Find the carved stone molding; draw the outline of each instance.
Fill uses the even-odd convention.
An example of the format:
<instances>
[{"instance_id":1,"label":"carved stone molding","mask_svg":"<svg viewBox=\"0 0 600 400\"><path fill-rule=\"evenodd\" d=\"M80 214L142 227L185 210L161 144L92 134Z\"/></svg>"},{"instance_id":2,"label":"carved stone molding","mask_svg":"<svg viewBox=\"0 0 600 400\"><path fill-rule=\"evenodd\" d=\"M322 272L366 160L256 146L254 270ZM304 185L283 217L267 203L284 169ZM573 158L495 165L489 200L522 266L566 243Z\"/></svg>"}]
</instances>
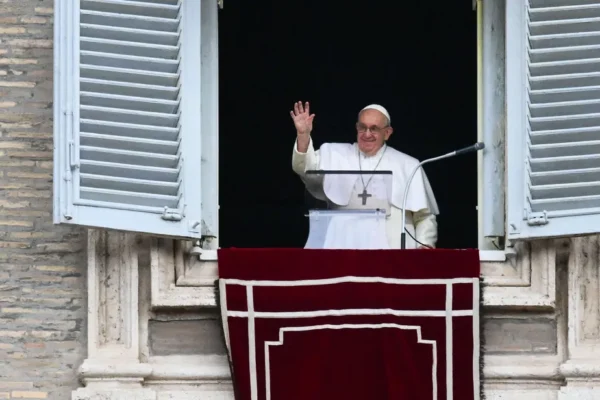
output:
<instances>
[{"instance_id":1,"label":"carved stone molding","mask_svg":"<svg viewBox=\"0 0 600 400\"><path fill-rule=\"evenodd\" d=\"M600 399L600 368L598 364L600 356L600 236L572 237L568 265L569 272L568 283L568 361L561 366L561 372L565 377L567 384L561 391L559 399L563 400L578 399Z\"/></svg>"},{"instance_id":2,"label":"carved stone molding","mask_svg":"<svg viewBox=\"0 0 600 400\"><path fill-rule=\"evenodd\" d=\"M573 238L569 261L569 359L587 359L600 356L600 271L599 236Z\"/></svg>"},{"instance_id":3,"label":"carved stone molding","mask_svg":"<svg viewBox=\"0 0 600 400\"><path fill-rule=\"evenodd\" d=\"M147 256L148 250L159 248L158 243L151 244L153 239L142 239L135 234L100 230L90 230L88 240L88 356L80 368L81 379L85 386L72 392L72 400L162 400L173 399L184 400L201 398L206 399L233 400L229 365L226 356L174 356L150 357L147 350L148 314L150 306L151 288L148 269L140 272L139 258L145 259L144 266L148 265ZM177 254L183 255L168 246L174 242L166 240L159 246L164 250L159 257ZM154 260L160 255L154 253Z\"/></svg>"},{"instance_id":4,"label":"carved stone molding","mask_svg":"<svg viewBox=\"0 0 600 400\"><path fill-rule=\"evenodd\" d=\"M143 378L152 372L150 367L140 363L139 356L138 262L136 236L130 233L100 230L90 230L88 237L88 357L80 368L80 376L86 387L73 391L72 400L88 400L100 398L150 400L155 398L155 393L142 387Z\"/></svg>"},{"instance_id":5,"label":"carved stone molding","mask_svg":"<svg viewBox=\"0 0 600 400\"><path fill-rule=\"evenodd\" d=\"M556 351L549 354L542 354L533 349L527 354L520 354L516 352L506 352L505 354L483 355L484 365L483 373L485 398L491 400L519 399L530 400L556 400L558 392L564 384L564 377L560 368L567 356L567 297L561 293L567 293L567 264L562 260L567 256L563 241L548 240L555 249L555 257L561 259L554 270L553 278L559 294L555 299L555 306L549 313L544 310L534 310L537 312L528 312L528 316L537 315L545 315L549 318L554 318L556 322ZM521 309L512 311L514 316L524 316ZM500 315L511 315L510 311L500 308ZM521 286L526 288L531 286Z\"/></svg>"},{"instance_id":6,"label":"carved stone molding","mask_svg":"<svg viewBox=\"0 0 600 400\"><path fill-rule=\"evenodd\" d=\"M559 369L562 361L561 357L554 355L496 355L492 356L484 356L484 377L487 382L509 381L513 380L542 381L555 381L560 384L562 377Z\"/></svg>"},{"instance_id":7,"label":"carved stone molding","mask_svg":"<svg viewBox=\"0 0 600 400\"><path fill-rule=\"evenodd\" d=\"M170 239L152 238L150 252L151 274L151 304L152 308L169 307L195 307L216 306L215 288L214 283L217 278L217 271L216 262L200 262L197 255L191 255L190 251L192 244L189 242Z\"/></svg>"},{"instance_id":8,"label":"carved stone molding","mask_svg":"<svg viewBox=\"0 0 600 400\"><path fill-rule=\"evenodd\" d=\"M559 370L561 360L560 356L550 355L496 355L494 356L484 356L484 369L483 374L485 399L490 400L522 399L527 400L556 400L556 394L564 382Z\"/></svg>"},{"instance_id":9,"label":"carved stone molding","mask_svg":"<svg viewBox=\"0 0 600 400\"><path fill-rule=\"evenodd\" d=\"M555 240L538 240L531 242L522 242L516 243L513 254L508 257L505 262L482 262L481 266L483 279L483 305L489 307L544 309L552 310L556 305L556 270L557 248L561 248L560 242Z\"/></svg>"}]
</instances>

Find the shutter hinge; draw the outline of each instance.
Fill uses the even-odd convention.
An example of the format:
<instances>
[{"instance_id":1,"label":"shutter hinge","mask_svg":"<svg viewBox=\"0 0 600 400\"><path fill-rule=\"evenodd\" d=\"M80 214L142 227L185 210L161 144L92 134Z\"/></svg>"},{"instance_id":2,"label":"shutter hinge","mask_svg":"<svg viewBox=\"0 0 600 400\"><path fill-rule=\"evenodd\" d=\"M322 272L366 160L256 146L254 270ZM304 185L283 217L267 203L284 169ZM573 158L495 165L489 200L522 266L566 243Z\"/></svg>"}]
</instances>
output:
<instances>
[{"instance_id":1,"label":"shutter hinge","mask_svg":"<svg viewBox=\"0 0 600 400\"><path fill-rule=\"evenodd\" d=\"M183 215L179 210L173 209L169 209L169 208L165 206L162 214L161 217L163 220L172 221L180 221L183 219Z\"/></svg>"},{"instance_id":2,"label":"shutter hinge","mask_svg":"<svg viewBox=\"0 0 600 400\"><path fill-rule=\"evenodd\" d=\"M547 212L545 211L541 211L543 212L527 212L527 221L528 225L533 226L539 226L548 224Z\"/></svg>"},{"instance_id":3,"label":"shutter hinge","mask_svg":"<svg viewBox=\"0 0 600 400\"><path fill-rule=\"evenodd\" d=\"M74 141L70 140L68 145L69 159L69 164L71 169L75 169L79 167L79 165L77 161L77 157L75 149L75 145Z\"/></svg>"},{"instance_id":4,"label":"shutter hinge","mask_svg":"<svg viewBox=\"0 0 600 400\"><path fill-rule=\"evenodd\" d=\"M224 1L225 0L217 0L217 3L220 9L223 9L224 3L223 5Z\"/></svg>"}]
</instances>

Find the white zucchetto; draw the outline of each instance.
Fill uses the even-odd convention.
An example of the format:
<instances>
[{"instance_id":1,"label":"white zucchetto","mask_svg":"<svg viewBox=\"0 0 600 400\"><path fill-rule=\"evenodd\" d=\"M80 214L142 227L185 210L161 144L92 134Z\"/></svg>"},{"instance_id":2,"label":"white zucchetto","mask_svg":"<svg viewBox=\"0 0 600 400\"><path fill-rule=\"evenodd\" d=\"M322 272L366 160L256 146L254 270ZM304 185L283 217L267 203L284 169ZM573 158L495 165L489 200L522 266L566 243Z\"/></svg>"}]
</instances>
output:
<instances>
[{"instance_id":1,"label":"white zucchetto","mask_svg":"<svg viewBox=\"0 0 600 400\"><path fill-rule=\"evenodd\" d=\"M391 124L391 120L390 116L388 112L383 106L376 104L372 104L365 107L361 110L361 112L365 110L370 109L376 110L382 113L387 118L388 122L388 124Z\"/></svg>"}]
</instances>

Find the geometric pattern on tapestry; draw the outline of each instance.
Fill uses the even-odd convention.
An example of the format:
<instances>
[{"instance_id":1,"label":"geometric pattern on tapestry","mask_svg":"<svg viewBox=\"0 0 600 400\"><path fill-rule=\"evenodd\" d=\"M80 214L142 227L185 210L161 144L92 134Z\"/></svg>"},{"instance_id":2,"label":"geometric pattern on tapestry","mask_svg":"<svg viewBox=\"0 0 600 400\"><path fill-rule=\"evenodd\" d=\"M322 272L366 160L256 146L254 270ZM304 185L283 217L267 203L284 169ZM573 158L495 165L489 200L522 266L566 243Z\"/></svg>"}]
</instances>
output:
<instances>
[{"instance_id":1,"label":"geometric pattern on tapestry","mask_svg":"<svg viewBox=\"0 0 600 400\"><path fill-rule=\"evenodd\" d=\"M237 392L235 397L240 400L271 400L305 398L318 393L323 396L342 396L346 398L413 398L439 400L476 400L480 399L479 354L479 278L429 279L402 279L379 277L346 277L288 281L220 279L220 298L226 344L231 356ZM350 284L354 290L366 285L386 299L380 305L407 286L422 289L424 294L435 291L436 304L426 310L414 301L407 304L396 303L393 307L368 307L346 308L337 298L319 297L318 293L335 293L337 287L347 289ZM298 306L283 311L272 304L283 294L296 298ZM363 362L353 366L354 358L361 358ZM340 369L344 370L337 382L335 375ZM342 395L344 388L352 394ZM461 332L458 338L454 335L457 330ZM428 383L422 378L428 374ZM318 301L305 301L312 297ZM348 353L361 353L354 357ZM371 371L374 365L382 366ZM315 349L313 343L321 343ZM345 345L345 349L334 350Z\"/></svg>"}]
</instances>

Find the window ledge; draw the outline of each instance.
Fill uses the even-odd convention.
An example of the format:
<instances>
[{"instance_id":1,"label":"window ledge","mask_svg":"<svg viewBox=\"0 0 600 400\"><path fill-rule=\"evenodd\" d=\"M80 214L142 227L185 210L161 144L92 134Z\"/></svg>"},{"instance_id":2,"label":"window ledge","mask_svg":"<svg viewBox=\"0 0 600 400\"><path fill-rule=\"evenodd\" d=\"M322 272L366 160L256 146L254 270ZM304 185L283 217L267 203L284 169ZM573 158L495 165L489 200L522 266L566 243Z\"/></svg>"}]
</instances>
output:
<instances>
[{"instance_id":1,"label":"window ledge","mask_svg":"<svg viewBox=\"0 0 600 400\"><path fill-rule=\"evenodd\" d=\"M483 262L505 262L507 258L506 255L505 251L499 250L480 250L479 253L480 261Z\"/></svg>"},{"instance_id":2,"label":"window ledge","mask_svg":"<svg viewBox=\"0 0 600 400\"><path fill-rule=\"evenodd\" d=\"M506 253L501 250L480 250L479 253L480 257L480 261L485 262L506 262ZM199 261L217 261L217 250L202 250L199 255Z\"/></svg>"}]
</instances>

